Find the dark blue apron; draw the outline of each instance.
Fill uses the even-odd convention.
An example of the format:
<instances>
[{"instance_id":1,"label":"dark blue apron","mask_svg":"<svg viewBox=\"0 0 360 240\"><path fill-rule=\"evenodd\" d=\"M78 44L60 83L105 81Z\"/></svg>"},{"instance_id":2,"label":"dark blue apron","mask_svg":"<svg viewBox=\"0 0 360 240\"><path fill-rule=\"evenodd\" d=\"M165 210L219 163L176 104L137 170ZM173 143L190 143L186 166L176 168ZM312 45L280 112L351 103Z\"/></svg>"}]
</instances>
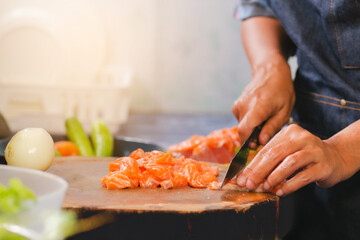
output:
<instances>
[{"instance_id":1,"label":"dark blue apron","mask_svg":"<svg viewBox=\"0 0 360 240\"><path fill-rule=\"evenodd\" d=\"M268 0L269 5L283 26L296 47L296 54L299 66L294 83L296 91L296 102L292 116L295 122L322 138L327 138L342 130L350 124L360 119L360 0ZM287 239L360 239L360 174L359 172L351 178L328 189L323 189L312 184L296 192L297 210L297 217L294 230Z\"/></svg>"}]
</instances>

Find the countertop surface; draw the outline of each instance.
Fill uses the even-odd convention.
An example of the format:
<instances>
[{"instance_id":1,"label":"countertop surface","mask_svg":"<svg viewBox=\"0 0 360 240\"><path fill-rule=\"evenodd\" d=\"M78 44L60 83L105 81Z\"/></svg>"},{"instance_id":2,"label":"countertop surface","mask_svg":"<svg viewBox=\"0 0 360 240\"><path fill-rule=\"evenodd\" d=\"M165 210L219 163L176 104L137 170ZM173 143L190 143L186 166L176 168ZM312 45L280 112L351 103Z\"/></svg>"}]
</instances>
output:
<instances>
[{"instance_id":1,"label":"countertop surface","mask_svg":"<svg viewBox=\"0 0 360 240\"><path fill-rule=\"evenodd\" d=\"M254 239L275 239L283 236L292 227L293 198L286 197L276 201L267 201L262 204L257 204L245 211L206 211L201 214L180 214L172 212L160 211L137 213L117 213L115 222L97 228L91 231L82 233L68 239L74 240L83 239L89 240L96 239L144 239L144 236L148 239L189 239L246 239L250 237ZM226 115L204 114L199 115L193 114L146 114L134 113L129 115L127 122L121 125L115 136L136 138L148 141L166 148L170 145L178 143L194 135L207 135L212 131L237 125L235 117L231 114ZM90 216L99 212L83 210L78 213L83 217ZM164 230L159 232L159 227ZM145 231L137 231L141 228Z\"/></svg>"},{"instance_id":2,"label":"countertop surface","mask_svg":"<svg viewBox=\"0 0 360 240\"><path fill-rule=\"evenodd\" d=\"M165 147L168 147L169 145L178 143L194 135L206 135L215 130L235 126L237 122L234 116L230 114L226 115L204 114L199 115L193 114L130 114L127 122L121 126L119 130L116 134L117 136L128 137L133 137L147 140Z\"/></svg>"}]
</instances>

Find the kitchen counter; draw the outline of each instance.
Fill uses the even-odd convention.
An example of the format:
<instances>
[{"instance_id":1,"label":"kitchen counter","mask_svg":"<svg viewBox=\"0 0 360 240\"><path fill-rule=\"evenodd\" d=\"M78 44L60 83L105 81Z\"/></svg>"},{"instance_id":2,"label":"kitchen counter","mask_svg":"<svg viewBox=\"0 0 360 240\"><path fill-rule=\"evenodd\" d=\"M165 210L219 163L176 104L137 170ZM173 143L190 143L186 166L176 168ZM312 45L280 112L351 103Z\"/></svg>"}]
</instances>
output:
<instances>
[{"instance_id":1,"label":"kitchen counter","mask_svg":"<svg viewBox=\"0 0 360 240\"><path fill-rule=\"evenodd\" d=\"M220 115L208 114L204 115L178 114L131 114L127 122L121 126L116 135L120 136L133 137L150 141L165 147L168 147L169 145L178 143L188 138L193 135L207 135L212 131L223 128L236 126L237 122L234 116L230 114L226 115Z\"/></svg>"},{"instance_id":2,"label":"kitchen counter","mask_svg":"<svg viewBox=\"0 0 360 240\"><path fill-rule=\"evenodd\" d=\"M257 204L246 210L242 211L225 210L223 211L206 211L202 213L190 214L159 211L152 212L146 211L139 213L127 213L121 212L116 215L116 222L70 238L68 240L89 239L142 239L146 238L151 239L245 239L250 237L254 239L275 239L283 236L292 226L292 208L293 199L291 195L276 201L266 201L260 204ZM127 137L143 139L164 147L165 150L169 145L178 143L188 138L193 135L206 135L215 130L223 128L232 127L237 124L236 119L231 115L191 115L163 114L131 114L126 124L123 124L120 129L115 135L121 137ZM95 212L85 209L78 213L84 217L94 214Z\"/></svg>"},{"instance_id":3,"label":"kitchen counter","mask_svg":"<svg viewBox=\"0 0 360 240\"><path fill-rule=\"evenodd\" d=\"M294 197L292 195L273 201L264 201L242 211L231 209L219 211L205 211L201 213L179 213L162 211L122 212L113 211L116 220L112 223L96 228L91 231L82 233L69 238L68 240L119 239L166 239L246 239L250 236L254 239L272 239L284 236L292 228L292 223ZM120 138L125 137L136 138L159 145L166 149L169 145L178 143L194 135L206 135L215 130L234 126L238 123L232 115L198 115L158 114L131 114L127 122L123 124L115 135ZM104 213L104 210L94 210L87 208L82 208L76 212L83 218ZM83 177L78 173L71 177L79 180L86 179L94 175L88 172L90 168L86 168L87 174ZM88 196L88 192L84 191L84 196ZM63 175L69 171L63 171Z\"/></svg>"}]
</instances>

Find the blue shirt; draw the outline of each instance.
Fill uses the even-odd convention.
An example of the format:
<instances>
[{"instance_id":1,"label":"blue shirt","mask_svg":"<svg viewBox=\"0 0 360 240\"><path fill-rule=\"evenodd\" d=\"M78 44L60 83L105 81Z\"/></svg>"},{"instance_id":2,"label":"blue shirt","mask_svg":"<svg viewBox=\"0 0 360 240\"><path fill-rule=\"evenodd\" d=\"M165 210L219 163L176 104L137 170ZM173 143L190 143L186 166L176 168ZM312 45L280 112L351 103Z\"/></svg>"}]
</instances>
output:
<instances>
[{"instance_id":1,"label":"blue shirt","mask_svg":"<svg viewBox=\"0 0 360 240\"><path fill-rule=\"evenodd\" d=\"M298 64L298 68L294 82L296 93L296 101L292 115L296 122L313 133L324 138L330 137L352 123L360 119L360 2L356 0L239 0L238 16L243 20L257 16L272 17L278 19L295 45ZM288 238L293 239L360 239L360 171L351 178L328 189L321 189L312 184L296 192L297 200L296 218L294 234Z\"/></svg>"},{"instance_id":2,"label":"blue shirt","mask_svg":"<svg viewBox=\"0 0 360 240\"><path fill-rule=\"evenodd\" d=\"M237 17L242 20L253 17L258 16L275 17L273 11L270 9L265 0L240 0L239 3L237 11Z\"/></svg>"},{"instance_id":3,"label":"blue shirt","mask_svg":"<svg viewBox=\"0 0 360 240\"><path fill-rule=\"evenodd\" d=\"M280 21L290 38L297 47L296 54L298 61L298 68L295 80L297 99L293 114L294 119L301 125L316 134L325 138L331 136L360 118L360 2L349 0L257 0L240 0L238 14L242 20L256 16L274 17Z\"/></svg>"}]
</instances>

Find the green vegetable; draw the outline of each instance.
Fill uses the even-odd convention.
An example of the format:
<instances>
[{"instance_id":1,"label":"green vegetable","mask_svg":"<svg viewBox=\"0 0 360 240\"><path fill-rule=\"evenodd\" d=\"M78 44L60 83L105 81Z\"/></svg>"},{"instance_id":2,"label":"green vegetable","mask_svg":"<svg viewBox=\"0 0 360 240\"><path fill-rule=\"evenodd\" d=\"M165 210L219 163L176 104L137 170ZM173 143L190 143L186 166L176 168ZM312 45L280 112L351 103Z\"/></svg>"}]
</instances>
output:
<instances>
[{"instance_id":1,"label":"green vegetable","mask_svg":"<svg viewBox=\"0 0 360 240\"><path fill-rule=\"evenodd\" d=\"M0 240L24 240L29 239L8 231L2 224L8 223L6 224L16 225L18 224L17 219L22 212L26 210L23 203L30 200L36 202L36 195L28 188L17 178L13 178L9 180L8 186L0 185ZM39 219L44 225L44 230L38 233L41 235L41 239L52 240L57 240L64 239L78 232L79 232L79 223L75 212L68 210L63 210L61 211L53 211L39 212Z\"/></svg>"},{"instance_id":2,"label":"green vegetable","mask_svg":"<svg viewBox=\"0 0 360 240\"><path fill-rule=\"evenodd\" d=\"M2 228L0 228L0 239L3 240L28 240L28 238L23 237L17 234L9 232L6 230Z\"/></svg>"},{"instance_id":3,"label":"green vegetable","mask_svg":"<svg viewBox=\"0 0 360 240\"><path fill-rule=\"evenodd\" d=\"M76 144L79 150L81 156L93 156L95 155L90 141L81 124L76 117L73 117L66 119L65 123L67 135L69 139L69 140Z\"/></svg>"},{"instance_id":4,"label":"green vegetable","mask_svg":"<svg viewBox=\"0 0 360 240\"><path fill-rule=\"evenodd\" d=\"M68 237L73 235L79 231L79 224L76 213L74 211L66 210L61 210L63 211L49 212L48 212L47 216L46 214L44 220L45 226L45 230L42 235L44 235L42 239L57 240L64 239Z\"/></svg>"},{"instance_id":5,"label":"green vegetable","mask_svg":"<svg viewBox=\"0 0 360 240\"><path fill-rule=\"evenodd\" d=\"M36 197L34 193L28 188L22 184L20 180L16 178L12 178L9 182L9 187L0 184L0 215L3 214L15 214L21 211L23 207L22 203L26 200L31 200L35 202L36 202Z\"/></svg>"},{"instance_id":6,"label":"green vegetable","mask_svg":"<svg viewBox=\"0 0 360 240\"><path fill-rule=\"evenodd\" d=\"M252 153L256 155L258 152L257 150L249 149L249 153Z\"/></svg>"},{"instance_id":7,"label":"green vegetable","mask_svg":"<svg viewBox=\"0 0 360 240\"><path fill-rule=\"evenodd\" d=\"M28 239L13 233L8 232L8 231L1 227L2 223L6 222L7 218L12 218L10 217L17 214L24 209L23 202L30 200L35 202L36 198L35 194L28 188L22 184L20 180L16 178L9 179L8 187L0 184L0 239L9 240L23 240Z\"/></svg>"},{"instance_id":8,"label":"green vegetable","mask_svg":"<svg viewBox=\"0 0 360 240\"><path fill-rule=\"evenodd\" d=\"M55 156L62 156L59 152L59 150L58 152L55 148Z\"/></svg>"},{"instance_id":9,"label":"green vegetable","mask_svg":"<svg viewBox=\"0 0 360 240\"><path fill-rule=\"evenodd\" d=\"M91 137L93 145L94 145L95 153L96 156L106 157L114 155L113 154L114 141L112 135L105 123L99 120L93 122L92 127Z\"/></svg>"}]
</instances>

